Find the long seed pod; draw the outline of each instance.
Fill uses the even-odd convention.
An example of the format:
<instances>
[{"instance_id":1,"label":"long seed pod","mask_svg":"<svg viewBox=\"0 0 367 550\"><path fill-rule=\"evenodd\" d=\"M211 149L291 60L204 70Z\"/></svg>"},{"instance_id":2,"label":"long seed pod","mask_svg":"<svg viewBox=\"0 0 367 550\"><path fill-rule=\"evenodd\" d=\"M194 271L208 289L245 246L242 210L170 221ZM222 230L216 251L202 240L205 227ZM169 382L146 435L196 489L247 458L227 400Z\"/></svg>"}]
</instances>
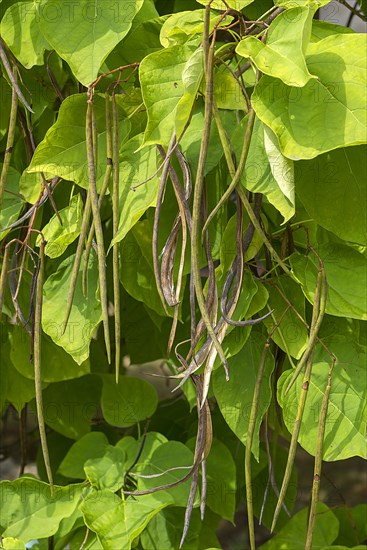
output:
<instances>
[{"instance_id":1,"label":"long seed pod","mask_svg":"<svg viewBox=\"0 0 367 550\"><path fill-rule=\"evenodd\" d=\"M44 254L45 242L41 234L40 253L39 251L40 261L37 279L35 303L34 320L33 349L34 372L35 382L36 404L40 438L43 456L47 475L52 496L53 492L53 478L49 455L46 432L43 407L42 392L41 349L42 321L43 284L44 280Z\"/></svg>"},{"instance_id":2,"label":"long seed pod","mask_svg":"<svg viewBox=\"0 0 367 550\"><path fill-rule=\"evenodd\" d=\"M91 214L91 207L90 194L88 193L86 202L84 206L84 210L83 215L81 229L78 241L77 248L73 264L67 299L66 310L62 328L62 334L66 333L65 332L70 315L78 277L80 267L82 258L85 240L87 234L90 216Z\"/></svg>"},{"instance_id":3,"label":"long seed pod","mask_svg":"<svg viewBox=\"0 0 367 550\"><path fill-rule=\"evenodd\" d=\"M239 162L236 171L233 160L228 148L226 148L225 154L228 165L229 171L232 176L232 180L221 198L207 218L207 219L203 228L203 233L205 232L212 219L223 205L229 198L238 185L240 178L245 166L250 146L251 140L255 119L255 112L253 108L250 108L249 115L243 145ZM213 112L216 122L219 118L218 109L213 101ZM218 127L218 134L223 130Z\"/></svg>"},{"instance_id":4,"label":"long seed pod","mask_svg":"<svg viewBox=\"0 0 367 550\"><path fill-rule=\"evenodd\" d=\"M8 171L10 164L11 156L13 148L16 126L16 122L18 103L18 95L15 86L13 86L12 91L12 95L10 115L6 146L4 157L3 164L0 177L0 207L1 209L4 194ZM15 82L17 82L17 75L16 68L14 68L13 74Z\"/></svg>"},{"instance_id":5,"label":"long seed pod","mask_svg":"<svg viewBox=\"0 0 367 550\"><path fill-rule=\"evenodd\" d=\"M326 295L327 291L326 278L325 271L323 266L320 267L322 280L322 291L320 299L320 308L318 317L313 330L310 330L310 334L308 344L299 363L296 368L290 381L286 389L287 394L304 366L305 365L310 354L314 348L316 341L318 337L318 333L322 323L325 311L326 305Z\"/></svg>"},{"instance_id":6,"label":"long seed pod","mask_svg":"<svg viewBox=\"0 0 367 550\"><path fill-rule=\"evenodd\" d=\"M208 151L212 114L213 88L214 44L209 45L210 3L207 4L205 14L203 43L205 66L206 92L206 96L204 118L204 127L198 162L194 191L192 220L191 243L191 256L193 280L197 302L207 331L218 353L226 373L226 378L229 379L228 367L226 357L212 325L205 301L203 291L200 273L199 241L201 241L199 233L200 227L200 221L204 187L204 177L205 167Z\"/></svg>"},{"instance_id":7,"label":"long seed pod","mask_svg":"<svg viewBox=\"0 0 367 550\"><path fill-rule=\"evenodd\" d=\"M156 205L154 213L153 233L152 242L153 268L156 282L157 290L163 306L167 315L169 314L166 303L161 281L159 260L158 241L158 237L160 218L161 211L168 173L169 173L170 159L174 149L176 140L175 132L172 137L168 148L159 186Z\"/></svg>"},{"instance_id":8,"label":"long seed pod","mask_svg":"<svg viewBox=\"0 0 367 550\"><path fill-rule=\"evenodd\" d=\"M329 399L331 388L331 378L335 363L335 359L334 357L328 374L327 383L322 403L319 421L315 458L313 482L311 494L311 499L306 539L305 546L305 550L312 550L312 542L316 517L316 510L319 499L319 493L321 476L323 453L323 447Z\"/></svg>"},{"instance_id":9,"label":"long seed pod","mask_svg":"<svg viewBox=\"0 0 367 550\"><path fill-rule=\"evenodd\" d=\"M113 246L113 277L114 299L115 342L115 361L116 383L118 383L121 355L121 332L120 309L120 288L119 273L120 251L120 243L116 242ZM113 126L113 189L112 196L113 218L113 239L117 235L119 224L119 143L118 120L118 115L115 94L112 94Z\"/></svg>"},{"instance_id":10,"label":"long seed pod","mask_svg":"<svg viewBox=\"0 0 367 550\"><path fill-rule=\"evenodd\" d=\"M6 245L4 254L2 267L0 277L0 320L1 318L4 300L5 291L7 275L10 250L8 246L7 247Z\"/></svg>"},{"instance_id":11,"label":"long seed pod","mask_svg":"<svg viewBox=\"0 0 367 550\"><path fill-rule=\"evenodd\" d=\"M106 161L106 168L98 203L100 208L109 185L112 172L113 164L112 157L113 153L112 148L112 136L111 119L109 95L106 91L105 111L106 119L106 152L107 156ZM92 220L87 241L85 246L84 263L82 277L82 284L83 294L87 296L87 275L90 253L92 246L94 234L94 224Z\"/></svg>"},{"instance_id":12,"label":"long seed pod","mask_svg":"<svg viewBox=\"0 0 367 550\"><path fill-rule=\"evenodd\" d=\"M314 349L314 347L308 356L300 395L298 405L296 416L294 423L286 467L278 500L274 513L271 529L272 532L276 525L279 515L288 487L295 457L299 433L300 433L301 425L307 397L310 378L311 377ZM319 316L323 313L325 306L327 289L324 270L320 269L318 273L312 316L310 334L312 335L316 327Z\"/></svg>"},{"instance_id":13,"label":"long seed pod","mask_svg":"<svg viewBox=\"0 0 367 550\"><path fill-rule=\"evenodd\" d=\"M88 94L86 124L86 141L88 165L88 171L89 185L88 189L89 193L95 230L97 245L100 295L105 342L108 362L111 363L111 352L109 326L106 269L106 260L103 236L103 232L99 209L96 182L96 166L95 164L93 136L94 132L93 123L93 112L94 108L92 95L93 91L89 90Z\"/></svg>"},{"instance_id":14,"label":"long seed pod","mask_svg":"<svg viewBox=\"0 0 367 550\"><path fill-rule=\"evenodd\" d=\"M251 461L251 456L253 439L257 417L258 409L260 398L260 392L265 370L267 356L269 351L272 335L279 326L289 308L286 308L276 325L273 327L266 340L257 375L251 409L248 428L247 431L245 457L245 474L246 496L249 536L251 550L255 550L255 535L254 524L253 503L252 484Z\"/></svg>"},{"instance_id":15,"label":"long seed pod","mask_svg":"<svg viewBox=\"0 0 367 550\"><path fill-rule=\"evenodd\" d=\"M256 231L264 244L269 251L274 261L282 267L283 271L293 278L294 278L294 274L289 269L279 256L272 246L261 227L260 223L253 210L247 197L246 192L242 187L237 185L236 190L251 221ZM218 131L225 157L230 173L234 173L235 169L228 141L218 110L213 110L213 115L215 119Z\"/></svg>"}]
</instances>

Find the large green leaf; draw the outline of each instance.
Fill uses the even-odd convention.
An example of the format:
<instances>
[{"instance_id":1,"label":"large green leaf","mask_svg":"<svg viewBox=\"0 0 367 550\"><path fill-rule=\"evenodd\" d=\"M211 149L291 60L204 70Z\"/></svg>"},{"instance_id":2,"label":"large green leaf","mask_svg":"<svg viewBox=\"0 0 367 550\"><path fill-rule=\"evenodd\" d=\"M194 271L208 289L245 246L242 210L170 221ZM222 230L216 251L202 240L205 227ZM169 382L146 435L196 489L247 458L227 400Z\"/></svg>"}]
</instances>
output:
<instances>
[{"instance_id":1,"label":"large green leaf","mask_svg":"<svg viewBox=\"0 0 367 550\"><path fill-rule=\"evenodd\" d=\"M56 272L47 279L44 286L43 311L42 323L43 329L53 340L57 344L65 349L79 365L89 357L90 342L93 336L94 332L102 317L99 300L97 298L98 278L97 259L93 250L88 263L87 278L87 296L84 296L82 288L82 277L83 261L82 261L76 285L73 302L69 319L65 332L62 333L63 320L65 315L68 292L75 255L71 255L60 264Z\"/></svg>"},{"instance_id":2,"label":"large green leaf","mask_svg":"<svg viewBox=\"0 0 367 550\"><path fill-rule=\"evenodd\" d=\"M254 392L255 384L263 350L258 336L248 340L240 352L228 360L230 380L226 381L223 369L216 370L213 375L213 390L221 412L227 423L243 444L245 444ZM260 396L252 447L252 451L257 459L259 455L259 430L262 419L269 405L271 397L270 378L275 363L272 354L268 353Z\"/></svg>"},{"instance_id":3,"label":"large green leaf","mask_svg":"<svg viewBox=\"0 0 367 550\"><path fill-rule=\"evenodd\" d=\"M108 440L105 434L101 432L92 432L86 434L79 440L74 443L60 464L58 471L67 478L83 479L85 478L84 463L89 459L99 458L103 456L108 445Z\"/></svg>"},{"instance_id":4,"label":"large green leaf","mask_svg":"<svg viewBox=\"0 0 367 550\"><path fill-rule=\"evenodd\" d=\"M248 155L245 167L239 183L252 192L264 194L269 201L283 216L286 223L295 213L294 181L294 175L293 162L282 155L276 138L273 132L268 128L256 117ZM238 159L243 146L244 132L246 120L244 120L238 127L233 135L233 145Z\"/></svg>"},{"instance_id":5,"label":"large green leaf","mask_svg":"<svg viewBox=\"0 0 367 550\"><path fill-rule=\"evenodd\" d=\"M125 453L121 448L108 445L102 457L89 458L84 465L84 469L87 477L91 485L101 490L105 489L109 489L114 492L118 491L124 484L124 471Z\"/></svg>"},{"instance_id":6,"label":"large green leaf","mask_svg":"<svg viewBox=\"0 0 367 550\"><path fill-rule=\"evenodd\" d=\"M43 393L43 401L45 421L51 428L69 438L74 439L78 439L90 431L91 427L91 420L98 408L100 396L100 384L98 378L94 375L88 375L84 377L50 384Z\"/></svg>"},{"instance_id":7,"label":"large green leaf","mask_svg":"<svg viewBox=\"0 0 367 550\"><path fill-rule=\"evenodd\" d=\"M328 288L326 307L326 312L335 316L367 320L367 298L366 294L367 280L367 261L366 257L350 247L338 244L329 243L319 247L318 252L324 264ZM290 258L293 272L301 283L303 292L308 300L312 303L314 302L318 265L318 261L312 253L307 256L295 253Z\"/></svg>"},{"instance_id":8,"label":"large green leaf","mask_svg":"<svg viewBox=\"0 0 367 550\"><path fill-rule=\"evenodd\" d=\"M82 187L88 188L88 173L86 143L86 119L87 97L85 93L69 96L62 102L56 123L49 128L43 140L39 144L29 165L28 172L38 172L43 171L48 174L73 181ZM106 167L107 155L106 149L105 102L103 96L95 95L94 99L95 115L98 137L97 185L100 186L104 177ZM122 144L127 138L130 128L130 121L126 119L124 113L119 108L119 143Z\"/></svg>"},{"instance_id":9,"label":"large green leaf","mask_svg":"<svg viewBox=\"0 0 367 550\"><path fill-rule=\"evenodd\" d=\"M296 165L296 188L297 194L308 212L317 223L335 234L342 239L367 246L367 220L365 214L365 201L367 193L367 173L365 159L367 153L366 146L357 146L334 150L319 156L311 161L302 161Z\"/></svg>"},{"instance_id":10,"label":"large green leaf","mask_svg":"<svg viewBox=\"0 0 367 550\"><path fill-rule=\"evenodd\" d=\"M120 196L119 223L118 230L111 244L121 241L149 207L155 206L158 188L158 177L154 175L157 168L157 155L155 147L151 147L137 150L142 143L142 134L135 136L125 144L120 159L120 179L119 183L120 191Z\"/></svg>"},{"instance_id":11,"label":"large green leaf","mask_svg":"<svg viewBox=\"0 0 367 550\"><path fill-rule=\"evenodd\" d=\"M307 65L311 73L317 76L317 80L313 80L300 89L285 85L280 81L266 75L261 78L252 96L253 107L260 119L273 130L279 140L280 147L284 155L295 160L313 158L320 154L340 147L359 144L366 142L366 108L364 94L367 82L366 60L359 54L366 49L366 34L335 34L317 42L309 44L306 57Z\"/></svg>"},{"instance_id":12,"label":"large green leaf","mask_svg":"<svg viewBox=\"0 0 367 550\"><path fill-rule=\"evenodd\" d=\"M345 369L338 362L333 370L325 432L323 458L328 461L341 460L354 456L367 457L366 447L367 393L365 377L366 354L362 353L357 360L348 362ZM325 391L330 364L325 362L318 362L313 365L312 374L308 389L307 404L302 421L302 426L298 441L310 454L315 455L320 411ZM301 375L286 395L285 391L293 374L293 370L289 370L283 373L278 383L278 400L283 409L283 415L285 423L289 431L293 429L302 382Z\"/></svg>"},{"instance_id":13,"label":"large green leaf","mask_svg":"<svg viewBox=\"0 0 367 550\"><path fill-rule=\"evenodd\" d=\"M1 481L0 486L0 494L2 504L1 523L4 530L2 536L6 537L10 536L19 538L23 541L28 542L33 539L49 537L56 533L61 520L70 516L76 508L81 497L82 485L76 484L63 487L59 486L54 486L54 496L50 495L50 485L30 477L23 477L13 481Z\"/></svg>"},{"instance_id":14,"label":"large green leaf","mask_svg":"<svg viewBox=\"0 0 367 550\"><path fill-rule=\"evenodd\" d=\"M85 522L89 529L96 533L99 540L105 550L115 550L119 548L126 550L130 550L132 543L140 534L153 516L168 504L166 503L159 503L152 498L151 495L142 496L135 499L128 497L126 501L121 500L118 496L111 491L106 489L98 492L94 489L85 497L80 508L84 516Z\"/></svg>"},{"instance_id":15,"label":"large green leaf","mask_svg":"<svg viewBox=\"0 0 367 550\"><path fill-rule=\"evenodd\" d=\"M39 18L37 12L37 5L28 1L22 2L18 2L9 7L4 16L1 22L0 31L2 37L16 58L28 69L35 65L43 65L44 51L52 49L39 28Z\"/></svg>"},{"instance_id":16,"label":"large green leaf","mask_svg":"<svg viewBox=\"0 0 367 550\"><path fill-rule=\"evenodd\" d=\"M302 8L296 7L283 12L275 18L268 31L265 45L260 39L250 36L244 38L236 48L236 52L242 56L251 59L258 69L263 73L281 80L286 84L290 86L302 87L315 77L308 71L304 55L310 36L314 9L313 5Z\"/></svg>"},{"instance_id":17,"label":"large green leaf","mask_svg":"<svg viewBox=\"0 0 367 550\"><path fill-rule=\"evenodd\" d=\"M184 45L178 45L151 54L144 58L140 65L139 74L144 102L148 113L148 122L144 138L144 145L157 144L168 145L175 130L175 118L177 105L185 90L182 78L182 74L186 64L195 48ZM191 110L189 105L187 112L187 120Z\"/></svg>"},{"instance_id":18,"label":"large green leaf","mask_svg":"<svg viewBox=\"0 0 367 550\"><path fill-rule=\"evenodd\" d=\"M261 546L261 550L304 550L306 538L308 518L308 509L304 508L291 518L288 522L279 532L276 536ZM330 509L322 502L317 505L317 513L313 537L312 548L319 549L332 544L338 533L339 525L338 521Z\"/></svg>"},{"instance_id":19,"label":"large green leaf","mask_svg":"<svg viewBox=\"0 0 367 550\"><path fill-rule=\"evenodd\" d=\"M83 205L81 195L79 194L73 196L68 206L59 211L59 215L62 221L62 225L61 225L56 213L42 230L43 235L46 242L45 252L49 257L54 258L63 254L66 249L79 235L82 221L82 213ZM35 243L39 246L41 238L40 235Z\"/></svg>"},{"instance_id":20,"label":"large green leaf","mask_svg":"<svg viewBox=\"0 0 367 550\"><path fill-rule=\"evenodd\" d=\"M45 383L62 381L77 378L89 373L90 369L89 361L85 361L79 364L74 361L63 349L52 342L52 340L43 334L41 341L41 351L42 379ZM8 327L9 338L11 347L10 358L14 366L23 376L32 380L34 379L34 367L30 357L31 341L28 335L21 326Z\"/></svg>"},{"instance_id":21,"label":"large green leaf","mask_svg":"<svg viewBox=\"0 0 367 550\"><path fill-rule=\"evenodd\" d=\"M102 409L104 417L109 424L120 427L129 427L153 415L156 409L158 400L156 391L153 385L146 381L138 378L126 377L121 377L117 385L114 375L101 375L103 383L102 396Z\"/></svg>"},{"instance_id":22,"label":"large green leaf","mask_svg":"<svg viewBox=\"0 0 367 550\"><path fill-rule=\"evenodd\" d=\"M111 0L95 0L91 2L87 0L79 0L70 5L60 0L41 0L38 8L39 26L44 36L52 47L70 66L75 76L83 85L88 86L97 77L100 66L110 52L124 37L128 32L135 16L143 4L143 0L131 0L127 6Z\"/></svg>"}]
</instances>

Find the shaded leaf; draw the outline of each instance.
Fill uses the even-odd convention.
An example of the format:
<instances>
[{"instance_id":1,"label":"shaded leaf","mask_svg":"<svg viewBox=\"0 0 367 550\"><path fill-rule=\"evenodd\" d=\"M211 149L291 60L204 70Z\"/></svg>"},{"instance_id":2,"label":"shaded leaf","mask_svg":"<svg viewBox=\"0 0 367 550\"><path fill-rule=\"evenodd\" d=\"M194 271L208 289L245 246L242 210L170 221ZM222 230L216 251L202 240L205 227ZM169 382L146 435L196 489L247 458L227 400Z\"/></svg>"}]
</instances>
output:
<instances>
[{"instance_id":1,"label":"shaded leaf","mask_svg":"<svg viewBox=\"0 0 367 550\"><path fill-rule=\"evenodd\" d=\"M89 373L90 369L89 361L84 361L79 366L63 349L52 342L50 338L43 334L41 342L42 381L48 383L77 378ZM9 329L9 338L11 347L10 358L15 368L25 377L34 380L34 369L31 357L31 344L29 336L21 326L14 326Z\"/></svg>"},{"instance_id":2,"label":"shaded leaf","mask_svg":"<svg viewBox=\"0 0 367 550\"><path fill-rule=\"evenodd\" d=\"M367 222L365 214L365 199L367 191L367 175L366 164L363 160L366 155L366 145L337 149L319 156L311 161L301 161L297 163L296 176L296 186L297 194L311 217L320 225L342 239L358 243L365 246L367 242Z\"/></svg>"},{"instance_id":3,"label":"shaded leaf","mask_svg":"<svg viewBox=\"0 0 367 550\"><path fill-rule=\"evenodd\" d=\"M122 377L117 385L114 375L100 375L103 382L102 397L102 409L104 417L109 424L120 427L128 427L133 425L140 421L152 416L156 409L158 400L156 391L153 385L145 380L129 377Z\"/></svg>"},{"instance_id":4,"label":"shaded leaf","mask_svg":"<svg viewBox=\"0 0 367 550\"><path fill-rule=\"evenodd\" d=\"M45 422L56 431L72 439L78 439L90 431L91 427L91 420L97 411L100 395L100 385L97 377L93 375L89 375L77 379L50 384L47 389L43 392L43 402Z\"/></svg>"}]
</instances>

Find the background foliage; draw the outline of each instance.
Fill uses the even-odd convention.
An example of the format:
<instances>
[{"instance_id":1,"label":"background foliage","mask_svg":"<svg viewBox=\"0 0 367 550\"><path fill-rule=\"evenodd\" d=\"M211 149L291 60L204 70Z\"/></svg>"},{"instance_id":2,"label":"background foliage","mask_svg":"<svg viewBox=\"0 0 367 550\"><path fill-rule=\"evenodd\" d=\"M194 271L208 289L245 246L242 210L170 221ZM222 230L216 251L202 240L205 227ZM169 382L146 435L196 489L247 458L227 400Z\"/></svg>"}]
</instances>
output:
<instances>
[{"instance_id":1,"label":"background foliage","mask_svg":"<svg viewBox=\"0 0 367 550\"><path fill-rule=\"evenodd\" d=\"M0 139L1 159L0 201L1 413L19 416L21 463L20 478L0 482L2 548L19 548L36 539L34 548L143 549L212 549L220 547L216 532L221 520L233 521L245 498L248 517L248 547L255 548L258 520L275 535L260 548L362 548L366 537L366 505L329 507L318 498L322 463L366 456L366 234L366 35L320 20L316 11L328 1L286 0L169 1L4 0L0 3L1 103ZM298 509L295 458L297 444L316 459L309 508ZM38 477L24 472L36 448ZM153 375L165 377L168 384L145 374L154 360ZM364 1L354 15L364 19Z\"/></svg>"}]
</instances>

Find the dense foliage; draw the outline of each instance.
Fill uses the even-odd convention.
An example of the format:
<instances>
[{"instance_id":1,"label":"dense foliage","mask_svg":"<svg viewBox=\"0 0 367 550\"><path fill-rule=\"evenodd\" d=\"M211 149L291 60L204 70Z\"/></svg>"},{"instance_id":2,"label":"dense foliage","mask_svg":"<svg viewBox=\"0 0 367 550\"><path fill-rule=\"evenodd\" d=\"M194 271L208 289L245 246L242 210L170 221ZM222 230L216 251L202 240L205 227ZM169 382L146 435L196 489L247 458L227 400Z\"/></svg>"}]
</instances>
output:
<instances>
[{"instance_id":1,"label":"dense foliage","mask_svg":"<svg viewBox=\"0 0 367 550\"><path fill-rule=\"evenodd\" d=\"M0 145L1 157L0 202L1 410L4 417L19 415L21 477L0 483L2 548L22 548L33 539L36 548L169 550L180 547L201 550L220 547L215 531L223 518L232 521L241 501L246 500L249 548L254 548L258 520L275 534L262 549L359 548L366 538L365 506L328 508L319 498L323 462L366 456L366 272L366 35L317 19L317 9L328 0L125 1L3 0L0 5L1 103ZM315 465L309 507L293 513L297 500L297 472L293 461L299 445L314 457ZM24 472L36 445L39 478Z\"/></svg>"}]
</instances>

